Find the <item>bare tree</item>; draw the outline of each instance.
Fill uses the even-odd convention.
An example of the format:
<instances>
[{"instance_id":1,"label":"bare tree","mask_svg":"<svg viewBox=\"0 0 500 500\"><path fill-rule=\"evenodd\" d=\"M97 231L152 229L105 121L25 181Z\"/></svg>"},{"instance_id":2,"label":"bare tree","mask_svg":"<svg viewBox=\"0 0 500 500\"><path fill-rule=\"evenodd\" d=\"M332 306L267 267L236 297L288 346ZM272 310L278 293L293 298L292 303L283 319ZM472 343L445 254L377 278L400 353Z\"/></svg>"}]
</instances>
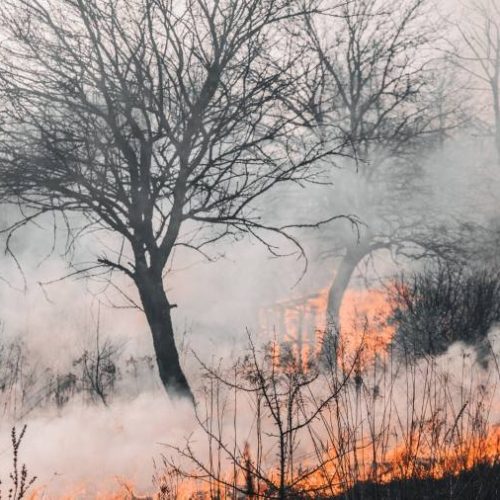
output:
<instances>
[{"instance_id":1,"label":"bare tree","mask_svg":"<svg viewBox=\"0 0 500 500\"><path fill-rule=\"evenodd\" d=\"M315 53L321 76L310 94L309 104L316 110L316 125L326 143L342 135L354 160L344 190L344 207L359 216L363 224L356 233L346 237L328 234L330 255L341 256L328 294L328 320L337 325L344 293L360 263L375 252L384 249L396 256L444 255L454 250L451 235L445 235L439 224L433 224L414 193L424 194L426 189L422 166L422 154L440 145L447 133L459 123L459 106L447 101L446 87L438 80L433 62L436 56L431 47L437 37L428 17L428 2L424 0L387 1L371 0L354 0L345 4L330 15L306 15L308 44ZM339 196L327 200L338 208Z\"/></svg>"},{"instance_id":2,"label":"bare tree","mask_svg":"<svg viewBox=\"0 0 500 500\"><path fill-rule=\"evenodd\" d=\"M451 59L472 81L470 88L488 96L489 104L487 108L486 116L491 116L491 109L493 113L493 124L491 133L494 138L494 142L497 155L497 160L500 166L500 5L494 0L480 0L472 3L465 16L466 20L455 24L460 36L461 42L450 51ZM491 132L491 123L488 127Z\"/></svg>"},{"instance_id":3,"label":"bare tree","mask_svg":"<svg viewBox=\"0 0 500 500\"><path fill-rule=\"evenodd\" d=\"M303 80L289 69L303 56L291 46L283 25L304 14L305 2L278 0L56 0L5 0L0 7L4 37L0 64L2 109L0 179L1 201L22 207L22 217L5 231L10 234L47 212L59 214L72 230L66 214L72 210L84 215L87 229L107 231L121 240L115 252L103 250L92 270L119 271L133 280L151 330L161 380L170 395L192 395L178 358L171 315L173 305L165 294L165 270L175 248L183 246L205 254L205 248L223 238L247 231L266 244L268 234L279 234L293 240L283 228L266 225L259 217L255 202L281 182L298 180L305 181L314 174L310 166L319 158L331 153L297 119L296 107L290 106Z\"/></svg>"}]
</instances>

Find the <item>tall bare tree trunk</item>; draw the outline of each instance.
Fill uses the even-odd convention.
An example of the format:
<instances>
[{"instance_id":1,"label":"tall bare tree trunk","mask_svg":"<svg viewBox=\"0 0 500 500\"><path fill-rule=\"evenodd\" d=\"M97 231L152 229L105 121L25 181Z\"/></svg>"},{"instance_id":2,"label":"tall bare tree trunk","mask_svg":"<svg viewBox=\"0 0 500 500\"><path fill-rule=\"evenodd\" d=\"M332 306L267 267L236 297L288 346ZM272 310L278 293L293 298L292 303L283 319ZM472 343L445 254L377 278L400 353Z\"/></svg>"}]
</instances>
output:
<instances>
[{"instance_id":1,"label":"tall bare tree trunk","mask_svg":"<svg viewBox=\"0 0 500 500\"><path fill-rule=\"evenodd\" d=\"M177 348L174 337L174 333L171 315L171 307L164 290L161 273L155 273L149 269L143 271L137 276L136 281L144 311L152 334L154 347L159 374L164 387L171 398L188 397L194 404L194 398L187 380L181 367Z\"/></svg>"}]
</instances>

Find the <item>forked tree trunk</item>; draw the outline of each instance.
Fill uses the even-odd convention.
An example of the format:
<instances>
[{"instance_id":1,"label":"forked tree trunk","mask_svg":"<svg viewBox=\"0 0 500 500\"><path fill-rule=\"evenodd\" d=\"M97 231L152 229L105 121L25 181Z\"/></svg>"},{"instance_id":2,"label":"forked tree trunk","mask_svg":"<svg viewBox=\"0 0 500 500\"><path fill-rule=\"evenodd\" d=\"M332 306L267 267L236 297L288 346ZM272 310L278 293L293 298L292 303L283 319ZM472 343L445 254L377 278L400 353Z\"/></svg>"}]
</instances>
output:
<instances>
[{"instance_id":1,"label":"forked tree trunk","mask_svg":"<svg viewBox=\"0 0 500 500\"><path fill-rule=\"evenodd\" d=\"M171 398L189 398L194 404L194 398L187 380L181 367L177 348L174 337L174 333L171 316L171 306L166 296L161 276L155 276L149 269L137 276L136 281L144 311L152 334L154 347L159 374L164 387Z\"/></svg>"}]
</instances>

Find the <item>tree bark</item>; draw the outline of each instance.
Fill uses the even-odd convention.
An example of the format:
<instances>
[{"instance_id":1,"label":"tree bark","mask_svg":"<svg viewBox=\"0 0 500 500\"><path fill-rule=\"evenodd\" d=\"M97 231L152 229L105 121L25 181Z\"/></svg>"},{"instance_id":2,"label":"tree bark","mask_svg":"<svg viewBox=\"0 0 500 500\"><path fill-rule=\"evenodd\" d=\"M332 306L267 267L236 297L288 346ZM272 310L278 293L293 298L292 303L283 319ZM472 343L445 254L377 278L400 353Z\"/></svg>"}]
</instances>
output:
<instances>
[{"instance_id":1,"label":"tree bark","mask_svg":"<svg viewBox=\"0 0 500 500\"><path fill-rule=\"evenodd\" d=\"M340 310L344 296L354 272L359 264L372 250L369 241L364 240L348 247L345 255L342 259L336 272L328 293L327 312L327 333L322 351L330 359L334 362L334 355L336 351L338 342L338 336L341 327L340 322Z\"/></svg>"},{"instance_id":2,"label":"tree bark","mask_svg":"<svg viewBox=\"0 0 500 500\"><path fill-rule=\"evenodd\" d=\"M194 404L194 397L180 364L179 356L174 337L174 333L171 315L171 307L164 290L161 273L157 276L150 270L146 270L137 275L136 282L144 310L152 335L157 364L161 381L170 398L189 398Z\"/></svg>"}]
</instances>

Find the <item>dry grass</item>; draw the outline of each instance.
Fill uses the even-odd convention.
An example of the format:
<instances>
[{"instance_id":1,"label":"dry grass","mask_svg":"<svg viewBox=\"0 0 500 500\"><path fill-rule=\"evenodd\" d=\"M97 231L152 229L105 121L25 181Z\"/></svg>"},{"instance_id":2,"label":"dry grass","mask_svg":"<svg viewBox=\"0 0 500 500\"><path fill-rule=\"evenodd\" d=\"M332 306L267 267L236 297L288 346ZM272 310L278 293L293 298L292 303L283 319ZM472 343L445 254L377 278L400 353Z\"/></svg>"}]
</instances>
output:
<instances>
[{"instance_id":1,"label":"dry grass","mask_svg":"<svg viewBox=\"0 0 500 500\"><path fill-rule=\"evenodd\" d=\"M336 363L313 363L306 369L292 358L276 360L269 349L259 352L251 343L247 355L227 370L205 367L207 384L203 406L198 407L199 434L188 438L183 447L171 446L156 480L164 487L163 498L273 498L280 499L303 498L410 498L401 493L418 484L432 492L432 484L440 485L436 493L459 477L457 484L486 481L498 467L500 433L495 425L499 403L497 391L499 375L495 361L487 369L477 361L474 350L458 347L441 357L427 357L416 361L409 356L393 355L375 356L371 366L360 368L359 361L363 346L350 356L344 355L340 342ZM200 452L200 439L206 439L205 450ZM175 489L167 486L174 477Z\"/></svg>"}]
</instances>

